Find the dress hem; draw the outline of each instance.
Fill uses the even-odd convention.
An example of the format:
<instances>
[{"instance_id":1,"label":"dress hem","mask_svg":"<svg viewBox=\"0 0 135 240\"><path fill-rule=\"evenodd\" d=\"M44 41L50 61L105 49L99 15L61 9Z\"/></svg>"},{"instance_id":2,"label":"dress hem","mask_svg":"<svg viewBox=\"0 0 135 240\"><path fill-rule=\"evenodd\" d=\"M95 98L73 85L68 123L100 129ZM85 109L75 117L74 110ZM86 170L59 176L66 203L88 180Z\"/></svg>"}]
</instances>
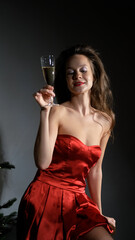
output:
<instances>
[{"instance_id":1,"label":"dress hem","mask_svg":"<svg viewBox=\"0 0 135 240\"><path fill-rule=\"evenodd\" d=\"M98 223L100 224L95 224L97 225L93 226L82 232L76 237L76 240L79 240L79 237L81 237L85 234L86 234L95 228L101 226L105 228L109 233L110 234L112 235L114 232L112 228L110 227L108 223ZM70 240L73 238L71 237L70 239L70 234L72 230L75 230L75 228L73 225L71 229L70 229L66 238L66 240Z\"/></svg>"}]
</instances>

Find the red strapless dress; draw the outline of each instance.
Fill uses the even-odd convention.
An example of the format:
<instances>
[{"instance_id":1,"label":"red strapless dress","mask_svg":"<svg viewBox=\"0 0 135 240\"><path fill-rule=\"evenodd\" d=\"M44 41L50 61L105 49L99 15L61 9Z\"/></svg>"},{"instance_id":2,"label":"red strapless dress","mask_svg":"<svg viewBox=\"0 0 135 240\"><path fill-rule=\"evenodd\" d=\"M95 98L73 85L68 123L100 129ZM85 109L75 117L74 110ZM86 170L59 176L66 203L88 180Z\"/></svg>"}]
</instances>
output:
<instances>
[{"instance_id":1,"label":"red strapless dress","mask_svg":"<svg viewBox=\"0 0 135 240\"><path fill-rule=\"evenodd\" d=\"M80 236L98 226L103 226L111 233L113 233L113 229L108 224L106 219L101 214L96 204L86 195L85 190L86 184L85 180L90 169L98 160L101 154L101 150L99 145L88 146L84 144L78 139L72 136L62 134L64 135L58 135L55 146L52 161L49 167L44 170L38 170L34 179L25 192L21 200L18 213L17 234L17 240L77 240Z\"/></svg>"}]
</instances>

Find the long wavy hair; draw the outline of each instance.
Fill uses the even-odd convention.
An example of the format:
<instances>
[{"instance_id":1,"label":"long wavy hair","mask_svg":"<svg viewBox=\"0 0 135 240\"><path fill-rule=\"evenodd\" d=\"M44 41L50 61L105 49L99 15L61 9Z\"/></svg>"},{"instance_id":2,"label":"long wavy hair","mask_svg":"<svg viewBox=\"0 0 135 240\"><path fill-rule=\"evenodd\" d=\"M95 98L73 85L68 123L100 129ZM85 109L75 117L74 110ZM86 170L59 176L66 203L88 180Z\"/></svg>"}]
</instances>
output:
<instances>
[{"instance_id":1,"label":"long wavy hair","mask_svg":"<svg viewBox=\"0 0 135 240\"><path fill-rule=\"evenodd\" d=\"M58 58L56 60L56 70L55 81L54 85L56 96L57 102L60 104L67 101L70 101L71 97L71 94L67 86L66 77L66 64L69 58L74 55L76 54L80 54L85 56L89 59L93 74L94 81L91 90L90 99L91 97L91 106L97 110L98 110L110 116L111 120L111 126L110 130L112 131L113 128L115 124L115 116L112 109L113 105L113 99L112 92L110 86L110 82L108 77L104 68L104 66L99 56L99 53L94 50L91 46L87 45L76 45L71 47L66 50L62 51Z\"/></svg>"}]
</instances>

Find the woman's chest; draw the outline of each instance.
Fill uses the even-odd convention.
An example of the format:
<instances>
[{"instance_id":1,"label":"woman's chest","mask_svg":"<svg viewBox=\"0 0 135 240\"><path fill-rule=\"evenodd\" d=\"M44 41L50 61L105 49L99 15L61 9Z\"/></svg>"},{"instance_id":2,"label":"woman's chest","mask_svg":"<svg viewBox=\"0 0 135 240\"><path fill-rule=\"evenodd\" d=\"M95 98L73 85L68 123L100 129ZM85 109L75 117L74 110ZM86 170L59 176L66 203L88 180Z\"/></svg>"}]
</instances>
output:
<instances>
[{"instance_id":1,"label":"woman's chest","mask_svg":"<svg viewBox=\"0 0 135 240\"><path fill-rule=\"evenodd\" d=\"M102 134L103 128L100 122L97 122L92 116L88 117L81 117L76 114L72 115L73 114L67 114L60 120L59 133L60 134L66 134L74 136L78 138L85 144L89 146L95 144L99 144Z\"/></svg>"}]
</instances>

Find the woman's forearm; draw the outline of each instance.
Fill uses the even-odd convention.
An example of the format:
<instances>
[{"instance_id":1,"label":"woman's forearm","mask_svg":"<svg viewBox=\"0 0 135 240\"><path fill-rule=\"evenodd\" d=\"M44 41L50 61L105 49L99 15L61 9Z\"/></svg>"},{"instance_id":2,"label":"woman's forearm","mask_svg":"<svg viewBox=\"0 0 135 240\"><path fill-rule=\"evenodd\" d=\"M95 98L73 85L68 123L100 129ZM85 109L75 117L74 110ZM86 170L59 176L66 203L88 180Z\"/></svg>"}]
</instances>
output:
<instances>
[{"instance_id":1,"label":"woman's forearm","mask_svg":"<svg viewBox=\"0 0 135 240\"><path fill-rule=\"evenodd\" d=\"M46 110L42 110L40 116L40 124L36 140L34 150L34 155L36 166L41 169L46 169L50 164L52 157L52 153L50 145L49 130L49 115L50 109L44 109Z\"/></svg>"},{"instance_id":2,"label":"woman's forearm","mask_svg":"<svg viewBox=\"0 0 135 240\"><path fill-rule=\"evenodd\" d=\"M88 183L88 185L90 193L91 198L97 205L101 213L102 213L101 195L102 179L102 170L100 167L97 171L96 168L94 171L94 168L90 174L89 172L89 175L87 179Z\"/></svg>"}]
</instances>

